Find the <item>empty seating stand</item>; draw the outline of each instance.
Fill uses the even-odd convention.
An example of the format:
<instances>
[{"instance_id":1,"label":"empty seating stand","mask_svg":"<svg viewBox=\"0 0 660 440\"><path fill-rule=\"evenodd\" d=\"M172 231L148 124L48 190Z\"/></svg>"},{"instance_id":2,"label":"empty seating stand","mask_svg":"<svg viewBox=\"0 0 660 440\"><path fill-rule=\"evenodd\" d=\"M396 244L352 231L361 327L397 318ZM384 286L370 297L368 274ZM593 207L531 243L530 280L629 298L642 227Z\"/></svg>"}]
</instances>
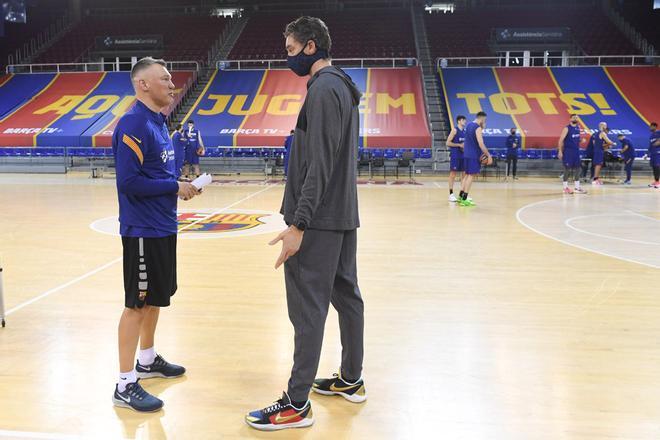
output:
<instances>
[{"instance_id":1,"label":"empty seating stand","mask_svg":"<svg viewBox=\"0 0 660 440\"><path fill-rule=\"evenodd\" d=\"M216 17L192 15L181 15L179 16L164 16L148 20L144 17L136 16L87 17L76 26L45 52L38 57L35 63L55 63L80 62L88 49L94 45L96 36L113 35L143 35L152 34L163 35L164 39L163 58L169 61L197 61L204 64L207 60L208 51L221 34L229 19L221 17Z\"/></svg>"},{"instance_id":2,"label":"empty seating stand","mask_svg":"<svg viewBox=\"0 0 660 440\"><path fill-rule=\"evenodd\" d=\"M313 14L324 20L328 27L332 38L332 54L334 58L415 58L416 54L411 17L408 9L378 12L348 11L336 13L323 13ZM251 16L246 27L230 53L229 59L245 60L260 59L282 59L286 57L283 34L286 24L296 19L300 15L263 13Z\"/></svg>"},{"instance_id":3,"label":"empty seating stand","mask_svg":"<svg viewBox=\"0 0 660 440\"><path fill-rule=\"evenodd\" d=\"M513 14L511 10L481 8L473 10L462 10L451 13L443 13L425 14L425 23L432 57L485 57L494 55L489 46L492 28L501 27L570 27L575 42L589 55L630 55L640 53L598 8L571 7L562 5L562 14L556 14L540 8L528 10L517 8Z\"/></svg>"}]
</instances>

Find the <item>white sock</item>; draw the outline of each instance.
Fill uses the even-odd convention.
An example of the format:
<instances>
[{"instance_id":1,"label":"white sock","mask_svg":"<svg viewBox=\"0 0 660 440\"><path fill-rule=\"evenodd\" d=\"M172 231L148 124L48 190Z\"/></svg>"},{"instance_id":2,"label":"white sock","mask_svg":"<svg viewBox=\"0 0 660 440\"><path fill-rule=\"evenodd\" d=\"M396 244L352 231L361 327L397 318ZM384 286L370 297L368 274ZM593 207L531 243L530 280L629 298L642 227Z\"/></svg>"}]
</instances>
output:
<instances>
[{"instance_id":1,"label":"white sock","mask_svg":"<svg viewBox=\"0 0 660 440\"><path fill-rule=\"evenodd\" d=\"M574 182L575 186L576 189L580 189L580 181L578 180Z\"/></svg>"},{"instance_id":2,"label":"white sock","mask_svg":"<svg viewBox=\"0 0 660 440\"><path fill-rule=\"evenodd\" d=\"M143 350L139 350L138 358L140 365L147 366L151 365L154 361L156 356L156 353L153 347Z\"/></svg>"},{"instance_id":3,"label":"white sock","mask_svg":"<svg viewBox=\"0 0 660 440\"><path fill-rule=\"evenodd\" d=\"M563 188L566 189L568 188L568 183L567 181L563 181Z\"/></svg>"},{"instance_id":4,"label":"white sock","mask_svg":"<svg viewBox=\"0 0 660 440\"><path fill-rule=\"evenodd\" d=\"M128 384L137 382L137 378L135 370L134 369L129 372L125 373L120 372L119 377L118 384L117 382L119 392L124 392Z\"/></svg>"}]
</instances>

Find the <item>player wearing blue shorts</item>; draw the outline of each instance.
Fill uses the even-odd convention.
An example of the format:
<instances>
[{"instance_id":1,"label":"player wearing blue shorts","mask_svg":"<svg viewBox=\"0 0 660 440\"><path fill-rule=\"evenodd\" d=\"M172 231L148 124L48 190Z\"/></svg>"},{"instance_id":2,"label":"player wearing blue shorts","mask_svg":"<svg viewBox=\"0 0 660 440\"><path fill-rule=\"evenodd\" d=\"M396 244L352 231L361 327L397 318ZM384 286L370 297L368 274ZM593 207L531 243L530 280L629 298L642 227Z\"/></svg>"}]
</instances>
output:
<instances>
[{"instance_id":1,"label":"player wearing blue shorts","mask_svg":"<svg viewBox=\"0 0 660 440\"><path fill-rule=\"evenodd\" d=\"M630 185L633 165L635 158L635 150L630 140L626 138L624 134L619 134L618 138L621 143L622 147L621 153L624 164L624 168L626 173L626 180L622 183L625 185Z\"/></svg>"},{"instance_id":2,"label":"player wearing blue shorts","mask_svg":"<svg viewBox=\"0 0 660 440\"><path fill-rule=\"evenodd\" d=\"M172 142L174 147L175 155L175 167L177 179L181 177L183 165L185 160L186 151L188 140L184 133L183 125L179 123L175 131L172 136Z\"/></svg>"},{"instance_id":3,"label":"player wearing blue shorts","mask_svg":"<svg viewBox=\"0 0 660 440\"><path fill-rule=\"evenodd\" d=\"M579 178L581 166L581 162L579 153L580 133L580 128L578 124L578 117L575 113L570 116L570 124L563 128L558 143L558 158L561 160L564 167L563 180L563 190L564 194L583 193L587 193L581 187ZM568 183L570 178L573 178L575 186L574 191L570 188Z\"/></svg>"},{"instance_id":4,"label":"player wearing blue shorts","mask_svg":"<svg viewBox=\"0 0 660 440\"><path fill-rule=\"evenodd\" d=\"M475 175L479 174L481 170L481 164L480 159L482 155L486 155L486 164L490 165L493 161L492 157L485 144L483 138L483 129L486 123L486 112L480 111L476 116L475 120L467 125L465 131L464 149L463 153L464 157L464 173L460 195L459 205L464 206L474 206L475 204L468 197L469 192Z\"/></svg>"},{"instance_id":5,"label":"player wearing blue shorts","mask_svg":"<svg viewBox=\"0 0 660 440\"><path fill-rule=\"evenodd\" d=\"M204 146L201 134L199 130L195 128L193 120L187 120L187 128L185 131L185 135L188 140L188 145L186 151L186 156L184 168L184 174L187 178L189 175L191 165L193 167L192 171L195 175L195 177L199 177L200 174L199 157L204 155Z\"/></svg>"},{"instance_id":6,"label":"player wearing blue shorts","mask_svg":"<svg viewBox=\"0 0 660 440\"><path fill-rule=\"evenodd\" d=\"M446 144L450 151L450 170L448 184L449 182L449 202L457 202L458 200L453 193L453 189L454 183L457 173L462 173L464 169L463 164L463 152L465 136L465 127L467 119L462 114L456 117L456 125L450 132L447 139Z\"/></svg>"},{"instance_id":7,"label":"player wearing blue shorts","mask_svg":"<svg viewBox=\"0 0 660 440\"><path fill-rule=\"evenodd\" d=\"M594 173L594 177L591 184L597 186L602 185L600 178L600 174L604 161L604 151L609 148L614 144L609 138L607 134L609 130L605 122L599 122L599 132L595 134L593 159Z\"/></svg>"},{"instance_id":8,"label":"player wearing blue shorts","mask_svg":"<svg viewBox=\"0 0 660 440\"><path fill-rule=\"evenodd\" d=\"M650 166L653 168L654 182L649 185L649 186L660 190L660 131L657 130L658 125L656 122L652 122L650 125L651 134L649 140L649 145L648 154L650 161Z\"/></svg>"},{"instance_id":9,"label":"player wearing blue shorts","mask_svg":"<svg viewBox=\"0 0 660 440\"><path fill-rule=\"evenodd\" d=\"M518 181L517 174L517 169L518 153L521 145L520 138L516 133L516 128L510 128L510 134L507 138L506 143L507 151L506 155L507 165L506 175L507 179L512 172L513 175L513 179Z\"/></svg>"}]
</instances>

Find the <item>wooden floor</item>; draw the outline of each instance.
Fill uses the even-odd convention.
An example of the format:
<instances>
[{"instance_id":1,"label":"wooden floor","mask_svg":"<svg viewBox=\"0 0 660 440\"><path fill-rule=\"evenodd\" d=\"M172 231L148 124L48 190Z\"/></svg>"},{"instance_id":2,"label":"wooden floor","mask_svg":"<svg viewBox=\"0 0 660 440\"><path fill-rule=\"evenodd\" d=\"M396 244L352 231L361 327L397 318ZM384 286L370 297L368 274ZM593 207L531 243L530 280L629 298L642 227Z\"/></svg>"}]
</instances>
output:
<instances>
[{"instance_id":1,"label":"wooden floor","mask_svg":"<svg viewBox=\"0 0 660 440\"><path fill-rule=\"evenodd\" d=\"M660 194L642 186L628 188L606 185L581 198L561 196L558 181L477 182L472 194L479 206L467 209L448 204L444 179L426 180L420 185L361 185L359 191L362 226L359 233L359 275L366 308L366 355L364 371L369 400L361 406L338 399L312 395L316 423L311 429L265 434L251 430L243 421L244 412L273 402L285 387L292 360L292 329L287 316L282 271L272 269L279 250L266 245L275 233L218 238L222 233L178 241L179 289L172 308L163 311L155 348L170 360L185 364L189 374L179 380L145 380L145 388L165 400L165 410L148 416L112 407L111 397L117 373L116 328L123 304L119 238L90 228L95 221L117 215L114 181L83 176L34 176L0 175L0 256L3 268L7 327L0 330L0 438L48 438L233 439L238 438L319 439L659 439L660 430ZM225 209L278 211L284 187L255 183L216 184L181 208L220 213ZM330 311L319 374L335 373L341 357L336 312Z\"/></svg>"}]
</instances>

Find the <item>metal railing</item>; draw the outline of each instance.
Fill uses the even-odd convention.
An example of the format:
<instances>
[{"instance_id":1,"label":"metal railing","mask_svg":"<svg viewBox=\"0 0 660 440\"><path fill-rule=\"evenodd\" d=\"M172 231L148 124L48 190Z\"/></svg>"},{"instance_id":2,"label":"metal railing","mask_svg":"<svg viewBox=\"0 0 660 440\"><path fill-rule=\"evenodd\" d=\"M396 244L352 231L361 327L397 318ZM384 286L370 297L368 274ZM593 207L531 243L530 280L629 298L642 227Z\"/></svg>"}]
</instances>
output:
<instances>
[{"instance_id":1,"label":"metal railing","mask_svg":"<svg viewBox=\"0 0 660 440\"><path fill-rule=\"evenodd\" d=\"M412 67L420 65L417 58L332 58L332 64L341 67L352 67L356 68L375 67L385 67L389 68L404 67ZM287 64L286 60L280 59L245 59L241 60L221 60L216 63L217 70L240 70L263 69L287 69Z\"/></svg>"},{"instance_id":2,"label":"metal railing","mask_svg":"<svg viewBox=\"0 0 660 440\"><path fill-rule=\"evenodd\" d=\"M87 63L54 63L32 64L11 64L6 67L6 73L56 73L79 72L107 72L130 71L133 64L130 62L91 62ZM172 71L199 71L200 67L198 61L168 61L167 68Z\"/></svg>"},{"instance_id":3,"label":"metal railing","mask_svg":"<svg viewBox=\"0 0 660 440\"><path fill-rule=\"evenodd\" d=\"M660 65L660 56L634 55L599 55L597 56L575 56L529 57L530 65L525 67L562 67L585 66L639 66ZM506 58L503 56L494 56L490 57L440 57L436 58L436 65L438 68L467 67L523 67L522 65L512 65L506 66Z\"/></svg>"}]
</instances>

